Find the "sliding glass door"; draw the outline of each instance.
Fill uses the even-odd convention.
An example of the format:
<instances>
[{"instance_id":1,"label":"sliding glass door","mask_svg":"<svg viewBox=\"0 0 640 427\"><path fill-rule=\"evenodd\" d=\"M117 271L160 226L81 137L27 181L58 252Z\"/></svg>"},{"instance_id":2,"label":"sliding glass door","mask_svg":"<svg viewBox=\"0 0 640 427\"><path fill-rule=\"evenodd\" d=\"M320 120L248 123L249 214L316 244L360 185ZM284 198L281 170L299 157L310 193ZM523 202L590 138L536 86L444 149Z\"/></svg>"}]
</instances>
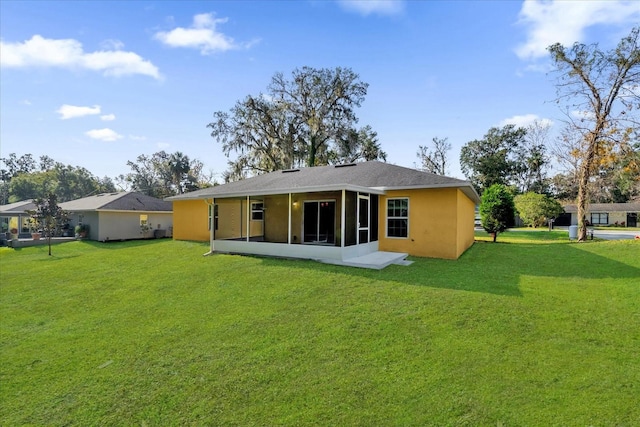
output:
<instances>
[{"instance_id":1,"label":"sliding glass door","mask_svg":"<svg viewBox=\"0 0 640 427\"><path fill-rule=\"evenodd\" d=\"M304 201L303 219L304 243L331 244L335 244L335 215L336 201Z\"/></svg>"}]
</instances>

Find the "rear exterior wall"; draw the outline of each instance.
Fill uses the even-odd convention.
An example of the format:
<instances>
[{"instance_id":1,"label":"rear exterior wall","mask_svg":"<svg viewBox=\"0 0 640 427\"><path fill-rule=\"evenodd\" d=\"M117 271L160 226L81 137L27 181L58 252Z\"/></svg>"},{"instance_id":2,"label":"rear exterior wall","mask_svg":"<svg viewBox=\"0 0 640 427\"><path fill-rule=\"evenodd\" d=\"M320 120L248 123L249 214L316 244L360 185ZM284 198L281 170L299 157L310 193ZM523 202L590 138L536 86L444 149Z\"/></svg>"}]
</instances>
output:
<instances>
[{"instance_id":1,"label":"rear exterior wall","mask_svg":"<svg viewBox=\"0 0 640 427\"><path fill-rule=\"evenodd\" d=\"M388 191L386 195L380 197L379 233L379 247L381 251L403 252L414 256L451 259L456 259L469 247L473 244L474 204L466 195L456 188L446 188L444 189L398 190ZM387 237L387 200L395 198L409 198L409 218L408 234L407 238Z\"/></svg>"},{"instance_id":2,"label":"rear exterior wall","mask_svg":"<svg viewBox=\"0 0 640 427\"><path fill-rule=\"evenodd\" d=\"M183 200L173 201L173 238L177 240L209 241L208 210L208 205L203 199L197 200Z\"/></svg>"}]
</instances>

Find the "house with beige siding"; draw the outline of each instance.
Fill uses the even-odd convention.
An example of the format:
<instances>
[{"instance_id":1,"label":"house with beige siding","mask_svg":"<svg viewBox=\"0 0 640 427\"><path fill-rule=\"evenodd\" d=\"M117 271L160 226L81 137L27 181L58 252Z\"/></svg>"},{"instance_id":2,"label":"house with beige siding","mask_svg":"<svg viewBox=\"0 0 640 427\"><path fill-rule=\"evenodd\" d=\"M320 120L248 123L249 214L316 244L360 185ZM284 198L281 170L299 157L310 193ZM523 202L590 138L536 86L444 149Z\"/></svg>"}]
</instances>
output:
<instances>
[{"instance_id":1,"label":"house with beige siding","mask_svg":"<svg viewBox=\"0 0 640 427\"><path fill-rule=\"evenodd\" d=\"M163 237L170 234L173 224L172 203L136 192L115 192L98 194L67 202L59 203L60 207L70 213L70 225L74 227L79 224L88 225L89 230L86 239L103 241L124 240L157 237Z\"/></svg>"},{"instance_id":2,"label":"house with beige siding","mask_svg":"<svg viewBox=\"0 0 640 427\"><path fill-rule=\"evenodd\" d=\"M250 254L343 261L379 251L401 253L422 257L457 259L474 243L474 224L475 206L481 202L470 182L376 161L349 164L292 169L273 172L246 179L167 198L173 205L173 238L181 240L209 241L211 252Z\"/></svg>"},{"instance_id":3,"label":"house with beige siding","mask_svg":"<svg viewBox=\"0 0 640 427\"><path fill-rule=\"evenodd\" d=\"M586 214L586 220L589 221L589 225L598 226L608 226L615 225L623 227L638 227L638 217L640 214L640 202L630 202L628 203L595 203L587 205ZM578 225L577 209L577 205L571 204L564 207L566 213L571 215L571 225Z\"/></svg>"}]
</instances>

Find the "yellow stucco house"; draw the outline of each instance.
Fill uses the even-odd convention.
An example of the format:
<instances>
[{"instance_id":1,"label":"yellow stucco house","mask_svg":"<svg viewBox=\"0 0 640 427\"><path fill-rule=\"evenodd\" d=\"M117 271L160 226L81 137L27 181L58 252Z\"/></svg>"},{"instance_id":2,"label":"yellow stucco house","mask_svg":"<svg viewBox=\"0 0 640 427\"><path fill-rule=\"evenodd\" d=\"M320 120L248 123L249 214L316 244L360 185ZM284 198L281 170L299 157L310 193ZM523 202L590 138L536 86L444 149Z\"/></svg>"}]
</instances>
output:
<instances>
[{"instance_id":1,"label":"yellow stucco house","mask_svg":"<svg viewBox=\"0 0 640 427\"><path fill-rule=\"evenodd\" d=\"M181 240L209 241L213 252L267 255L310 259L343 261L377 252L402 253L420 257L456 259L473 244L475 207L481 200L470 182L376 161L348 164L283 170L168 198L173 204L173 238Z\"/></svg>"}]
</instances>

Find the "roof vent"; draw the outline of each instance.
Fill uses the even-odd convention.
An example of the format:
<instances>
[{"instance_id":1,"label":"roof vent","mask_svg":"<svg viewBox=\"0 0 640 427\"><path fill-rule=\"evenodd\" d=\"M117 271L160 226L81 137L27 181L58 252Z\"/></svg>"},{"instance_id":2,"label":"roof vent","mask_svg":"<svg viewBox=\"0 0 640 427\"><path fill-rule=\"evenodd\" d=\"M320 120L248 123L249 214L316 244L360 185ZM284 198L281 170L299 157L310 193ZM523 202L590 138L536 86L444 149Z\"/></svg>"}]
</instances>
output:
<instances>
[{"instance_id":1,"label":"roof vent","mask_svg":"<svg viewBox=\"0 0 640 427\"><path fill-rule=\"evenodd\" d=\"M356 166L356 163L345 163L347 164L341 164L333 166L336 168L348 167L352 166Z\"/></svg>"},{"instance_id":2,"label":"roof vent","mask_svg":"<svg viewBox=\"0 0 640 427\"><path fill-rule=\"evenodd\" d=\"M282 170L282 173L288 173L297 172L301 170L299 169L295 168L297 169L292 169Z\"/></svg>"}]
</instances>

